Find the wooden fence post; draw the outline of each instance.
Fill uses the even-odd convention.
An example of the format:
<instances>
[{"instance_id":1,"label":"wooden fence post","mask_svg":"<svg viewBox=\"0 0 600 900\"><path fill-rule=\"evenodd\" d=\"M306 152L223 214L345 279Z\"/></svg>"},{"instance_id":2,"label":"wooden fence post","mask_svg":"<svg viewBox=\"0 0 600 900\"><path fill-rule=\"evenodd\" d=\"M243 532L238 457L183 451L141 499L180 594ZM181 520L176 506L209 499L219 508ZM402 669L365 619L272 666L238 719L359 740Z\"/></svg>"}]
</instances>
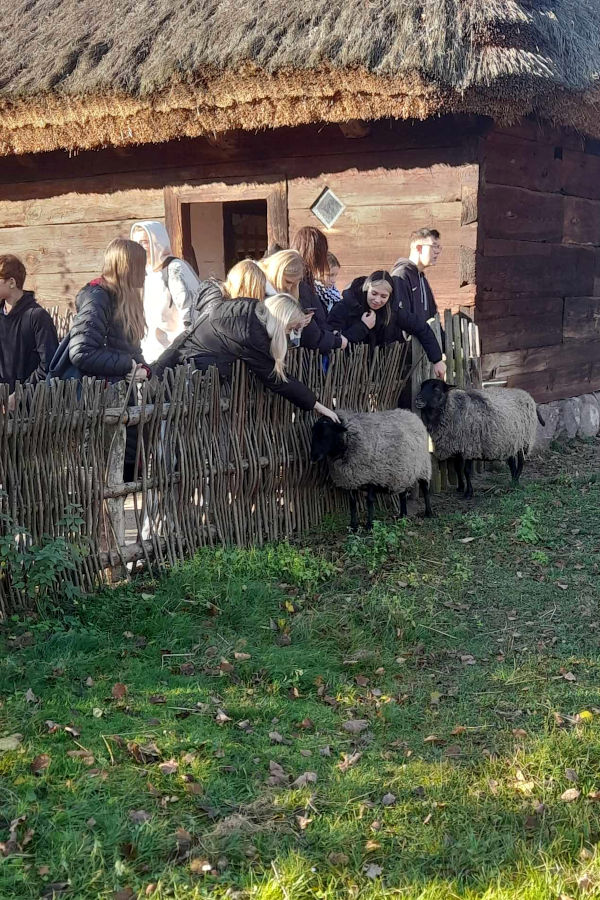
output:
<instances>
[{"instance_id":1,"label":"wooden fence post","mask_svg":"<svg viewBox=\"0 0 600 900\"><path fill-rule=\"evenodd\" d=\"M123 485L126 442L126 424L119 423L113 426L107 426L106 438L107 450L106 475L105 483L109 492ZM121 560L125 543L125 495L105 499L107 518L106 537L109 560L111 557L111 550L115 549ZM121 382L115 386L114 397L115 406L124 410L128 389L127 383ZM125 572L122 565L111 566L110 572L114 580L124 576Z\"/></svg>"}]
</instances>

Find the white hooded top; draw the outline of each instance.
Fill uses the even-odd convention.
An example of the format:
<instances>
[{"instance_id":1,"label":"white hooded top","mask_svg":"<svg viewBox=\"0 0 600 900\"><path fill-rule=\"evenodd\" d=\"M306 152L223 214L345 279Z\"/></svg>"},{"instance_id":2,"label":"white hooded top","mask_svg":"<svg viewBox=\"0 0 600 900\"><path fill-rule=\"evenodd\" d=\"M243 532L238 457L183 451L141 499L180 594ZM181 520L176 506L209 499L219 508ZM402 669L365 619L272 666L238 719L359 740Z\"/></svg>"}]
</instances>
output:
<instances>
[{"instance_id":1,"label":"white hooded top","mask_svg":"<svg viewBox=\"0 0 600 900\"><path fill-rule=\"evenodd\" d=\"M132 226L130 235L132 239L136 229L142 229L148 237L150 252L150 260L146 267L144 290L144 313L148 332L142 342L142 350L145 361L154 362L173 341L191 322L191 313L196 303L200 288L200 282L192 268L183 260L172 256L170 241L166 228L161 222L147 220L138 222Z\"/></svg>"}]
</instances>

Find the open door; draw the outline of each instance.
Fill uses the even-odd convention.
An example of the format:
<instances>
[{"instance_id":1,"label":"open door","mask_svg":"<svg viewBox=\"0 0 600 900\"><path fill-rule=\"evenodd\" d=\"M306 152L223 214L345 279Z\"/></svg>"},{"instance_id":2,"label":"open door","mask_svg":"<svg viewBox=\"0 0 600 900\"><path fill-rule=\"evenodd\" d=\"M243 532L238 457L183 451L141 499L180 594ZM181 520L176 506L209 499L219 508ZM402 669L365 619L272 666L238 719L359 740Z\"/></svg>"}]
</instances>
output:
<instances>
[{"instance_id":1,"label":"open door","mask_svg":"<svg viewBox=\"0 0 600 900\"><path fill-rule=\"evenodd\" d=\"M278 176L260 176L260 182L229 178L206 180L178 186L169 186L164 189L166 227L170 237L173 253L189 262L203 278L212 276L223 278L230 267L242 257L261 258L267 247L275 243L283 247L288 247L287 183Z\"/></svg>"}]
</instances>

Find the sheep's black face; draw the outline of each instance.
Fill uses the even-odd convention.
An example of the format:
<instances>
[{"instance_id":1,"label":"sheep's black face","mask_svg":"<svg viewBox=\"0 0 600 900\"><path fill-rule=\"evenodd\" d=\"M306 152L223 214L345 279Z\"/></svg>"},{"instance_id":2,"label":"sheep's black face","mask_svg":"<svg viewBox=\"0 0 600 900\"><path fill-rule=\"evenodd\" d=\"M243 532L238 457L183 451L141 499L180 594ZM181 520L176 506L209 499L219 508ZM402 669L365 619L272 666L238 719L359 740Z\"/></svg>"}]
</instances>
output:
<instances>
[{"instance_id":1,"label":"sheep's black face","mask_svg":"<svg viewBox=\"0 0 600 900\"><path fill-rule=\"evenodd\" d=\"M429 412L440 411L444 408L448 391L455 387L437 379L428 379L422 383L419 393L415 401L415 405L417 409L425 410Z\"/></svg>"},{"instance_id":2,"label":"sheep's black face","mask_svg":"<svg viewBox=\"0 0 600 900\"><path fill-rule=\"evenodd\" d=\"M337 423L326 417L320 417L314 425L312 430L311 449L311 461L318 462L328 457L335 458L340 456L344 453L346 446L345 436L346 428L344 425Z\"/></svg>"}]
</instances>

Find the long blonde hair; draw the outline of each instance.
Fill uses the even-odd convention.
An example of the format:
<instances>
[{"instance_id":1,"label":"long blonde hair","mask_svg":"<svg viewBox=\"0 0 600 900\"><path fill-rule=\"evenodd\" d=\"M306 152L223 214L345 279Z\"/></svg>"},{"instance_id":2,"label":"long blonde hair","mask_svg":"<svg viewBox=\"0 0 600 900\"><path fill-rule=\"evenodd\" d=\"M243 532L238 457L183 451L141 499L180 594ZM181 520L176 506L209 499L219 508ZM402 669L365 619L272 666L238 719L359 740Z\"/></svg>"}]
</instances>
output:
<instances>
[{"instance_id":1,"label":"long blonde hair","mask_svg":"<svg viewBox=\"0 0 600 900\"><path fill-rule=\"evenodd\" d=\"M270 340L270 351L274 361L273 373L279 381L287 381L285 370L285 360L288 347L288 333L290 329L304 327L312 318L304 313L297 299L290 294L284 293L280 293L266 298L265 303L268 313L266 327Z\"/></svg>"},{"instance_id":2,"label":"long blonde hair","mask_svg":"<svg viewBox=\"0 0 600 900\"><path fill-rule=\"evenodd\" d=\"M222 287L224 296L230 299L242 298L253 299L260 301L264 300L266 293L266 276L262 269L254 260L244 259L234 265L228 273L227 278Z\"/></svg>"},{"instance_id":3,"label":"long blonde hair","mask_svg":"<svg viewBox=\"0 0 600 900\"><path fill-rule=\"evenodd\" d=\"M264 259L260 260L259 264L272 286L279 292L285 291L284 276L297 281L298 285L304 275L305 267L301 256L296 250L281 250ZM293 295L298 299L298 287L296 287Z\"/></svg>"},{"instance_id":4,"label":"long blonde hair","mask_svg":"<svg viewBox=\"0 0 600 900\"><path fill-rule=\"evenodd\" d=\"M146 329L143 304L143 290L146 266L146 252L140 244L130 240L117 238L108 245L105 252L102 272L102 276L108 288L115 298L116 304L115 317L122 326L126 338L134 345L140 344Z\"/></svg>"}]
</instances>

